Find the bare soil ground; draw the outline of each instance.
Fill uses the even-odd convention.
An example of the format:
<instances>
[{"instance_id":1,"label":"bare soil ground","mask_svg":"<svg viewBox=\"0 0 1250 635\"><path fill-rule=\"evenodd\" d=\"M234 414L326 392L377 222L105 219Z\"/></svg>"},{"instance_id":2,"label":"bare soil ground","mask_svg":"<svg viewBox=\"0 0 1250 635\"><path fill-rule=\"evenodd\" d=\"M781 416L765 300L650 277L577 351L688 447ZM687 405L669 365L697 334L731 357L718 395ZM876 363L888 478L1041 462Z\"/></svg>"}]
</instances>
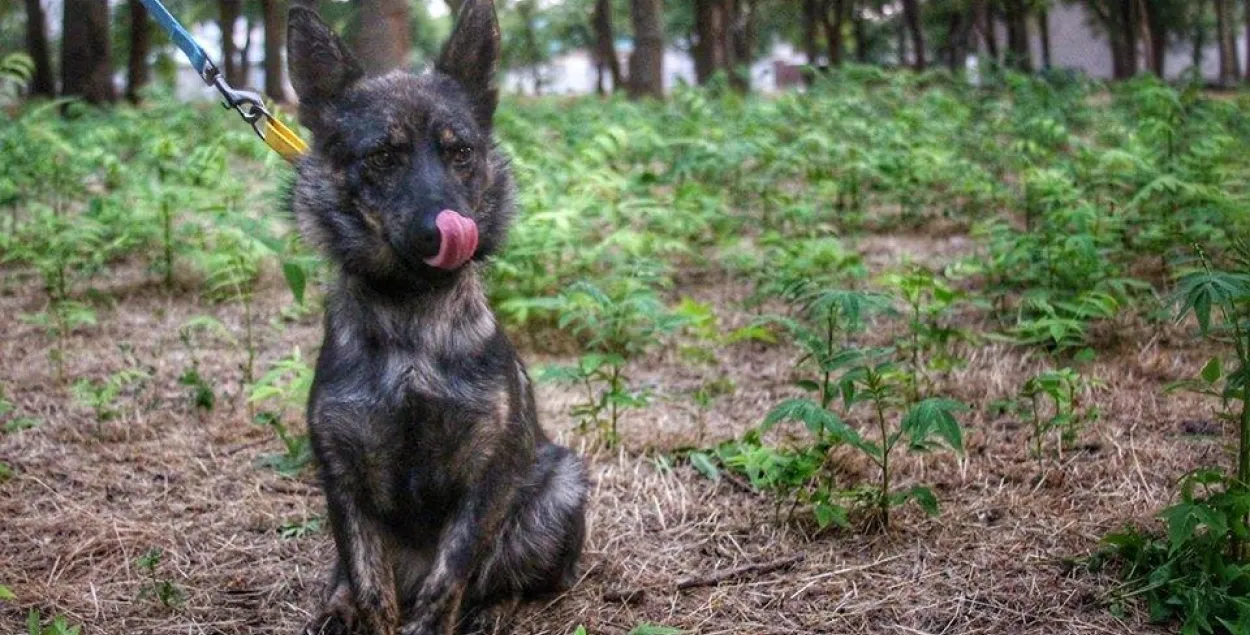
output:
<instances>
[{"instance_id":1,"label":"bare soil ground","mask_svg":"<svg viewBox=\"0 0 1250 635\"><path fill-rule=\"evenodd\" d=\"M1103 417L1083 434L1079 447L1052 464L1043 480L1026 448L1027 430L1017 420L988 418L985 405L1010 393L1047 363L1039 354L993 342L965 347L969 365L941 382L942 390L975 406L966 420L968 457L905 461L901 481L935 483L943 509L934 519L910 508L900 513L892 531L815 531L813 527L775 524L771 503L724 480L711 482L684 465L670 470L659 454L695 443L696 413L684 393L710 374L730 377L737 391L715 403L708 417L708 442L730 438L757 424L772 403L790 394L792 350L750 344L721 349L718 367L693 367L669 352L638 362L632 370L659 395L654 406L626 415L623 452L590 451L566 409L576 395L560 385L540 387L541 418L550 432L587 453L594 483L583 580L563 596L521 608L513 633L566 635L583 623L591 634L623 634L642 621L675 626L692 633L854 633L951 634L1163 633L1136 615L1117 620L1104 606L1109 580L1071 563L1097 548L1099 537L1130 522L1151 522L1151 514L1170 501L1177 477L1196 466L1224 461L1226 431L1212 421L1210 405L1180 394L1163 394L1163 384L1194 375L1208 353L1179 331L1129 324L1108 333L1094 372L1106 385L1094 395ZM20 413L43 420L37 428L0 435L0 457L15 473L0 489L0 582L16 591L17 601L0 602L0 634L21 633L28 609L65 615L88 633L295 633L314 608L333 547L326 532L284 539L279 528L320 516L324 506L311 475L291 480L257 464L259 455L281 451L272 431L251 424L238 382L245 353L223 341L210 341L199 349L201 372L218 386L218 408L207 414L194 412L177 378L191 362L177 331L191 317L209 313L240 332L240 307L207 304L188 292L165 293L139 265L93 283L115 306L101 310L100 325L74 332L68 354L70 378L101 379L137 360L153 373L138 391L124 394L122 416L101 424L56 381L47 359L49 338L18 316L43 309L38 283L25 272L6 270L0 293L0 381ZM314 313L289 322L278 317L290 296L273 274L259 292L260 370L298 346L310 360L320 340L320 317ZM858 245L875 267L908 259L930 262L967 250L968 240L959 236L933 239L868 237ZM792 566L711 587L676 590L677 580L797 555L805 558ZM135 560L154 546L165 553L155 575L180 587L186 601L171 609L140 593L151 581ZM715 302L729 325L745 323L742 287L720 282L681 292ZM604 595L641 589L634 602L605 601ZM847 478L872 474L848 456ZM524 352L532 365L555 360L536 351Z\"/></svg>"}]
</instances>

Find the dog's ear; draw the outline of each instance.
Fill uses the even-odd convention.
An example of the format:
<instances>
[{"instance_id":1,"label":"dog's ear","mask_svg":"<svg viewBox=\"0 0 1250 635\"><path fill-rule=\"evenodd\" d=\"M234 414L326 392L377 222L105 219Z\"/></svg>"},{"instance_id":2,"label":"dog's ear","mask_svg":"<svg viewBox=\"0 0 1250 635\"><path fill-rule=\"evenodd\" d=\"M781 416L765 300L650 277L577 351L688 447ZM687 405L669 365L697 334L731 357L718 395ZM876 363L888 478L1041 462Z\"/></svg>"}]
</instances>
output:
<instances>
[{"instance_id":1,"label":"dog's ear","mask_svg":"<svg viewBox=\"0 0 1250 635\"><path fill-rule=\"evenodd\" d=\"M344 43L315 12L302 6L293 6L288 13L288 56L291 82L301 102L301 112L307 108L315 110L320 103L338 97L353 83L364 75L361 67Z\"/></svg>"},{"instance_id":2,"label":"dog's ear","mask_svg":"<svg viewBox=\"0 0 1250 635\"><path fill-rule=\"evenodd\" d=\"M456 80L469 94L476 118L483 127L489 129L498 99L498 90L495 84L495 77L500 49L500 31L493 0L465 0L461 6L453 33L445 44L435 68Z\"/></svg>"}]
</instances>

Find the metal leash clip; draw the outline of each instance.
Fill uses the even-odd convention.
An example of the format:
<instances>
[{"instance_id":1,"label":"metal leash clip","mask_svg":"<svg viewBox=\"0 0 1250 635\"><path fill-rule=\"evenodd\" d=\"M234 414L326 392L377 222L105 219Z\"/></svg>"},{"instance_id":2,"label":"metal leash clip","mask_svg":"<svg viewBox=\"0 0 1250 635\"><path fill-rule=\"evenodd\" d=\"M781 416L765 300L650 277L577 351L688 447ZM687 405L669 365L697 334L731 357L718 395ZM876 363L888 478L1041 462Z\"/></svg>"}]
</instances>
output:
<instances>
[{"instance_id":1,"label":"metal leash clip","mask_svg":"<svg viewBox=\"0 0 1250 635\"><path fill-rule=\"evenodd\" d=\"M214 66L210 64L205 73L205 77L219 92L225 101L223 107L236 110L245 122L249 123L260 139L265 140L265 136L262 128L263 120L272 116L264 105L262 96L258 92L235 89L227 82L223 74Z\"/></svg>"}]
</instances>

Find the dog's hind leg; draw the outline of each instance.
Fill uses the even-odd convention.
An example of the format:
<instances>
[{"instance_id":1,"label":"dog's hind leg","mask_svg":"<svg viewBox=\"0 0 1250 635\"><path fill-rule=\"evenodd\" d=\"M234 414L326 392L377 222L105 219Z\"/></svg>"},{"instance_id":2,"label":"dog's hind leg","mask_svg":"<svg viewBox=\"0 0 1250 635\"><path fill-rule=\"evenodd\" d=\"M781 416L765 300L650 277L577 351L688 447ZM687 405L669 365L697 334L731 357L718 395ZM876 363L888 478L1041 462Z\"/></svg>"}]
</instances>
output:
<instances>
[{"instance_id":1,"label":"dog's hind leg","mask_svg":"<svg viewBox=\"0 0 1250 635\"><path fill-rule=\"evenodd\" d=\"M585 536L584 506L588 486L584 468L580 460L567 448L549 443L540 447L534 469L524 486L519 490L509 518L477 572L466 601L467 610L487 616L489 605L563 591L576 582L577 566Z\"/></svg>"}]
</instances>

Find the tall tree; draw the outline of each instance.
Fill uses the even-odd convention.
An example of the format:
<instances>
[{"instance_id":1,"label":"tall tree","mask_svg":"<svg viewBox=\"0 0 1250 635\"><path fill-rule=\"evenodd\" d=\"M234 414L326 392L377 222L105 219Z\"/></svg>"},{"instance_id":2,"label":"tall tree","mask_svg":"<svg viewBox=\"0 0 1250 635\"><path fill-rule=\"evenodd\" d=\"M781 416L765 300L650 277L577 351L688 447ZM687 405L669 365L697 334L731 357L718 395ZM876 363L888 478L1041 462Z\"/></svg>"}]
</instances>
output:
<instances>
[{"instance_id":1,"label":"tall tree","mask_svg":"<svg viewBox=\"0 0 1250 635\"><path fill-rule=\"evenodd\" d=\"M852 0L825 0L825 6L821 14L821 21L826 40L826 45L829 64L832 68L841 66L844 55L843 32L845 23L849 16Z\"/></svg>"},{"instance_id":2,"label":"tall tree","mask_svg":"<svg viewBox=\"0 0 1250 635\"><path fill-rule=\"evenodd\" d=\"M1020 71L1027 72L1032 70L1031 53L1029 43L1028 24L1029 10L1026 4L1026 0L1004 0L1004 9L1007 32L1007 45L1006 66Z\"/></svg>"},{"instance_id":3,"label":"tall tree","mask_svg":"<svg viewBox=\"0 0 1250 635\"><path fill-rule=\"evenodd\" d=\"M262 0L262 9L264 21L264 90L270 99L279 102L286 102L283 53L286 28L285 19L286 12L279 0Z\"/></svg>"},{"instance_id":4,"label":"tall tree","mask_svg":"<svg viewBox=\"0 0 1250 635\"><path fill-rule=\"evenodd\" d=\"M358 27L355 39L355 49L362 65L367 72L380 72L407 66L411 43L408 0L359 0L359 12Z\"/></svg>"},{"instance_id":5,"label":"tall tree","mask_svg":"<svg viewBox=\"0 0 1250 635\"><path fill-rule=\"evenodd\" d=\"M692 50L696 74L696 79L699 84L705 84L717 71L729 69L729 0L694 0L695 20L694 44Z\"/></svg>"},{"instance_id":6,"label":"tall tree","mask_svg":"<svg viewBox=\"0 0 1250 635\"><path fill-rule=\"evenodd\" d=\"M648 96L658 98L663 98L663 55L664 39L662 25L662 0L631 0L631 17L634 33L634 50L629 57L629 85L628 90L630 97L635 99Z\"/></svg>"},{"instance_id":7,"label":"tall tree","mask_svg":"<svg viewBox=\"0 0 1250 635\"><path fill-rule=\"evenodd\" d=\"M27 52L34 62L34 74L32 78L31 88L32 94L50 97L55 96L56 89L54 75L51 62L50 49L47 37L47 19L40 0L25 0L26 16L26 46Z\"/></svg>"},{"instance_id":8,"label":"tall tree","mask_svg":"<svg viewBox=\"0 0 1250 635\"><path fill-rule=\"evenodd\" d=\"M63 94L81 97L92 104L111 103L116 97L111 73L112 69L110 50L108 0L64 0L61 64Z\"/></svg>"},{"instance_id":9,"label":"tall tree","mask_svg":"<svg viewBox=\"0 0 1250 635\"><path fill-rule=\"evenodd\" d=\"M1135 75L1138 69L1138 45L1140 12L1137 0L1085 0L1084 4L1089 9L1108 36L1112 55L1113 75L1114 79L1126 79Z\"/></svg>"},{"instance_id":10,"label":"tall tree","mask_svg":"<svg viewBox=\"0 0 1250 635\"><path fill-rule=\"evenodd\" d=\"M1245 44L1246 56L1245 81L1250 82L1250 0L1245 0L1244 7L1245 35L1246 40Z\"/></svg>"},{"instance_id":11,"label":"tall tree","mask_svg":"<svg viewBox=\"0 0 1250 635\"><path fill-rule=\"evenodd\" d=\"M1142 15L1143 31L1143 38L1146 44L1147 64L1150 71L1160 78L1165 77L1165 65L1168 35L1165 23L1166 13L1166 8L1162 6L1165 2L1149 2L1145 0L1140 0L1139 11Z\"/></svg>"},{"instance_id":12,"label":"tall tree","mask_svg":"<svg viewBox=\"0 0 1250 635\"><path fill-rule=\"evenodd\" d=\"M142 4L141 0L128 0L129 27L128 75L125 95L127 99L133 103L138 103L141 89L148 83L150 77L148 59L150 48L150 23L148 13Z\"/></svg>"},{"instance_id":13,"label":"tall tree","mask_svg":"<svg viewBox=\"0 0 1250 635\"><path fill-rule=\"evenodd\" d=\"M759 13L757 0L732 0L731 9L731 18L729 26L730 47L729 51L731 85L742 93L750 89L751 74L750 67L754 59L754 52L756 47Z\"/></svg>"},{"instance_id":14,"label":"tall tree","mask_svg":"<svg viewBox=\"0 0 1250 635\"><path fill-rule=\"evenodd\" d=\"M998 63L999 55L993 12L989 0L974 0L973 10L978 30L982 36L988 56L994 63Z\"/></svg>"},{"instance_id":15,"label":"tall tree","mask_svg":"<svg viewBox=\"0 0 1250 635\"><path fill-rule=\"evenodd\" d=\"M921 21L920 10L918 0L902 0L904 20L911 39L911 46L914 52L913 68L918 71L924 71L927 66L924 36Z\"/></svg>"},{"instance_id":16,"label":"tall tree","mask_svg":"<svg viewBox=\"0 0 1250 635\"><path fill-rule=\"evenodd\" d=\"M227 82L236 86L241 86L243 81L238 64L237 54L238 50L234 37L235 26L241 12L241 0L219 0L219 26L221 33L221 55L222 69Z\"/></svg>"},{"instance_id":17,"label":"tall tree","mask_svg":"<svg viewBox=\"0 0 1250 635\"><path fill-rule=\"evenodd\" d=\"M601 95L605 94L604 81L604 68L608 71L611 78L613 91L623 89L621 68L616 49L612 21L612 11L611 0L595 0L594 12L592 18L592 25L595 36L595 59L597 70L597 92Z\"/></svg>"},{"instance_id":18,"label":"tall tree","mask_svg":"<svg viewBox=\"0 0 1250 635\"><path fill-rule=\"evenodd\" d=\"M857 63L861 64L865 64L869 62L868 49L869 47L866 21L859 6L851 6L852 31L855 42L855 58ZM852 4L858 4L853 1Z\"/></svg>"},{"instance_id":19,"label":"tall tree","mask_svg":"<svg viewBox=\"0 0 1250 635\"><path fill-rule=\"evenodd\" d=\"M1232 6L1230 0L1214 0L1217 38L1219 54L1219 82L1221 86L1228 87L1237 81L1239 75L1237 55L1234 42Z\"/></svg>"},{"instance_id":20,"label":"tall tree","mask_svg":"<svg viewBox=\"0 0 1250 635\"><path fill-rule=\"evenodd\" d=\"M1049 10L1043 5L1037 12L1038 36L1040 43L1042 58L1042 68L1049 70L1052 66L1052 53L1049 23Z\"/></svg>"},{"instance_id":21,"label":"tall tree","mask_svg":"<svg viewBox=\"0 0 1250 635\"><path fill-rule=\"evenodd\" d=\"M818 67L820 54L818 42L820 23L820 16L823 0L803 0L803 26L804 30L803 41L803 46L808 65L814 68Z\"/></svg>"}]
</instances>

